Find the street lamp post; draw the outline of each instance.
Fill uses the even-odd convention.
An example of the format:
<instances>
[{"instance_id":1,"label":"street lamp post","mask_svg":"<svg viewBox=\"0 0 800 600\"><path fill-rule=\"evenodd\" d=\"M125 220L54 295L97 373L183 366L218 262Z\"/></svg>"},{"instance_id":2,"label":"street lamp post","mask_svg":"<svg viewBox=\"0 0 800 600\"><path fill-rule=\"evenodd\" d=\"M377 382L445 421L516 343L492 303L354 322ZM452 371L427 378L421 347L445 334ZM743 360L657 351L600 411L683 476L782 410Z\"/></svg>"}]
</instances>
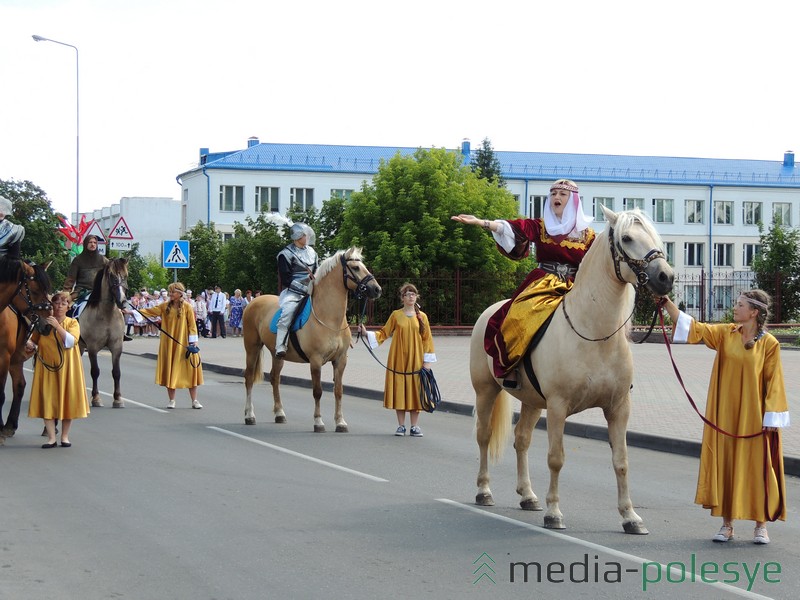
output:
<instances>
[{"instance_id":1,"label":"street lamp post","mask_svg":"<svg viewBox=\"0 0 800 600\"><path fill-rule=\"evenodd\" d=\"M80 213L79 206L80 186L79 182L80 178L80 143L79 141L80 127L79 92L79 59L78 48L74 45L37 35L32 35L33 39L37 42L46 41L73 48L76 54L76 209L75 226L79 219Z\"/></svg>"}]
</instances>

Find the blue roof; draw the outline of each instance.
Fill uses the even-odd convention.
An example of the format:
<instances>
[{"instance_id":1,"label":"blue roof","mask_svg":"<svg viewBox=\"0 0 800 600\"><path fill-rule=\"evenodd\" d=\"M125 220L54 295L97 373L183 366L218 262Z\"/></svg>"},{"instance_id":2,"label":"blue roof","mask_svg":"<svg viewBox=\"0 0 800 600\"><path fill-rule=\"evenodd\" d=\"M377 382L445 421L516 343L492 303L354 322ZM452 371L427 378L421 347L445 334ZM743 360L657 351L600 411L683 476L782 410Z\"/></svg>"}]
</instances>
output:
<instances>
[{"instance_id":1,"label":"blue roof","mask_svg":"<svg viewBox=\"0 0 800 600\"><path fill-rule=\"evenodd\" d=\"M690 185L721 185L739 187L800 187L800 172L797 165L784 166L784 161L671 157L523 152L494 150L504 177L509 180L550 180L562 177L578 181ZM377 173L381 160L387 161L397 154L412 155L418 148L398 147L256 143L243 150L203 154L199 168L242 170L267 170L370 174Z\"/></svg>"}]
</instances>

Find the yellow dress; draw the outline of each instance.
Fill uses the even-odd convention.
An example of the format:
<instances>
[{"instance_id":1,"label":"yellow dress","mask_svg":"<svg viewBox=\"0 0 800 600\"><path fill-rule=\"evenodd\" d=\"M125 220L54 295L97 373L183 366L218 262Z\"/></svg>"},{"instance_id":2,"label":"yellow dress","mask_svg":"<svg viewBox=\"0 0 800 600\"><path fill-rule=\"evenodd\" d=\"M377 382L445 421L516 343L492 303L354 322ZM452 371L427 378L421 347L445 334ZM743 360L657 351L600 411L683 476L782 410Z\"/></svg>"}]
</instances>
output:
<instances>
[{"instance_id":1,"label":"yellow dress","mask_svg":"<svg viewBox=\"0 0 800 600\"><path fill-rule=\"evenodd\" d=\"M434 354L434 346L427 315L419 313L424 325L424 333L420 334L417 316L405 316L403 308L392 312L385 325L374 333L379 345L391 337L392 339L387 361L388 367L394 371L403 372L418 371L422 367L425 356ZM418 411L422 410L419 394L420 390L419 375L399 375L387 370L385 379L384 408L408 411Z\"/></svg>"},{"instance_id":2,"label":"yellow dress","mask_svg":"<svg viewBox=\"0 0 800 600\"><path fill-rule=\"evenodd\" d=\"M203 383L203 374L200 362L200 353L191 355L189 360L185 357L190 336L196 342L198 334L195 316L190 304L184 301L179 312L176 308L166 309L171 306L171 302L165 302L154 307L139 309L140 313L147 317L161 317L160 326L162 330L155 375L155 384L172 389L182 389L194 387ZM165 332L183 345L180 345L163 333Z\"/></svg>"},{"instance_id":3,"label":"yellow dress","mask_svg":"<svg viewBox=\"0 0 800 600\"><path fill-rule=\"evenodd\" d=\"M780 354L780 343L768 332L749 350L745 348L737 324L705 324L692 320L687 343L702 343L717 351L708 390L706 418L724 431L738 435L747 435L761 431L765 412L783 413L788 411ZM695 502L711 510L711 515L747 520L768 521L765 496L769 499L769 511L771 515L779 511L778 519L786 520L785 501L780 507L780 497L785 495L782 449L780 445L780 428L776 437L778 462L774 464L765 449L763 436L745 439L731 438L705 425ZM765 459L768 467L765 483Z\"/></svg>"},{"instance_id":4,"label":"yellow dress","mask_svg":"<svg viewBox=\"0 0 800 600\"><path fill-rule=\"evenodd\" d=\"M37 333L33 333L32 340L38 344L38 348L30 397L28 416L33 418L56 419L78 419L87 417L89 410L83 367L78 342L80 335L80 327L78 321L66 316L61 326L76 339L74 346L68 349L64 348L63 340L54 332L47 336L41 336Z\"/></svg>"}]
</instances>

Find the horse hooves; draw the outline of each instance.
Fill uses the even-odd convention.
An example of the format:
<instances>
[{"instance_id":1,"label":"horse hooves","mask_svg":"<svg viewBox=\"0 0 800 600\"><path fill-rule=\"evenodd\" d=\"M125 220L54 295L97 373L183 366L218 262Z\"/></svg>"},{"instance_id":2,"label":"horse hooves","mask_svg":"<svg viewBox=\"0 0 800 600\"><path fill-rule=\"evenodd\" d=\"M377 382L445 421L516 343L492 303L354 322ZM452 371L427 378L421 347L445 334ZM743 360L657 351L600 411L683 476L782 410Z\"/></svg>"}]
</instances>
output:
<instances>
[{"instance_id":1,"label":"horse hooves","mask_svg":"<svg viewBox=\"0 0 800 600\"><path fill-rule=\"evenodd\" d=\"M315 425L314 428L314 432L317 433L322 433L326 432L326 429L324 425Z\"/></svg>"},{"instance_id":2,"label":"horse hooves","mask_svg":"<svg viewBox=\"0 0 800 600\"><path fill-rule=\"evenodd\" d=\"M348 433L349 429L347 425L337 425L336 429L334 430L338 433Z\"/></svg>"},{"instance_id":3,"label":"horse hooves","mask_svg":"<svg viewBox=\"0 0 800 600\"><path fill-rule=\"evenodd\" d=\"M538 499L528 499L520 501L520 505L523 510L534 511L542 511L543 509Z\"/></svg>"},{"instance_id":4,"label":"horse hooves","mask_svg":"<svg viewBox=\"0 0 800 600\"><path fill-rule=\"evenodd\" d=\"M256 423L256 421L255 417L249 417L245 418L245 424L248 425L255 425Z\"/></svg>"},{"instance_id":5,"label":"horse hooves","mask_svg":"<svg viewBox=\"0 0 800 600\"><path fill-rule=\"evenodd\" d=\"M97 399L93 399L92 402L92 406L95 407L102 407L104 406L101 400Z\"/></svg>"},{"instance_id":6,"label":"horse hooves","mask_svg":"<svg viewBox=\"0 0 800 600\"><path fill-rule=\"evenodd\" d=\"M623 526L625 533L629 534L638 535L648 535L649 533L646 527L644 527L642 523L638 522L624 522Z\"/></svg>"},{"instance_id":7,"label":"horse hooves","mask_svg":"<svg viewBox=\"0 0 800 600\"><path fill-rule=\"evenodd\" d=\"M546 515L544 518L544 527L548 529L554 529L561 530L566 529L563 522L563 518L559 517Z\"/></svg>"},{"instance_id":8,"label":"horse hooves","mask_svg":"<svg viewBox=\"0 0 800 600\"><path fill-rule=\"evenodd\" d=\"M285 424L287 421L285 416L281 415L275 417L275 423L280 424Z\"/></svg>"},{"instance_id":9,"label":"horse hooves","mask_svg":"<svg viewBox=\"0 0 800 600\"><path fill-rule=\"evenodd\" d=\"M115 400L113 403L113 408L124 408L125 406L124 401L120 400Z\"/></svg>"},{"instance_id":10,"label":"horse hooves","mask_svg":"<svg viewBox=\"0 0 800 600\"><path fill-rule=\"evenodd\" d=\"M495 503L491 494L489 493L480 493L476 495L475 504L481 506L494 506Z\"/></svg>"}]
</instances>

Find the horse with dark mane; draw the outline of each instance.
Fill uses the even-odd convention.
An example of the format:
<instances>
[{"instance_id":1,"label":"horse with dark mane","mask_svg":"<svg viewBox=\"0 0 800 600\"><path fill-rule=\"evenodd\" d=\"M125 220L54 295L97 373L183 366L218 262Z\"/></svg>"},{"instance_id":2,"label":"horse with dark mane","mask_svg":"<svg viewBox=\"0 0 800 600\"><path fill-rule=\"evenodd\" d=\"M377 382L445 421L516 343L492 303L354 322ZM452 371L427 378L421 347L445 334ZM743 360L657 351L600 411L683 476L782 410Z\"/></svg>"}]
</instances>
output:
<instances>
[{"instance_id":1,"label":"horse with dark mane","mask_svg":"<svg viewBox=\"0 0 800 600\"><path fill-rule=\"evenodd\" d=\"M99 351L106 348L112 353L112 376L114 383L113 408L124 408L124 403L120 389L120 362L125 326L122 310L128 306L127 294L128 260L124 258L116 258L110 260L95 277L93 289L79 318L81 326L79 344L81 352L88 351L92 381L92 406L99 407L103 406L98 389L98 380L100 373L97 357Z\"/></svg>"},{"instance_id":2,"label":"horse with dark mane","mask_svg":"<svg viewBox=\"0 0 800 600\"><path fill-rule=\"evenodd\" d=\"M20 408L26 385L22 364L30 357L24 351L25 344L34 329L45 335L50 334L51 328L46 321L51 309L49 298L51 284L45 270L49 264L42 266L27 262L17 257L7 256L0 256L0 446L6 437L12 437L18 427ZM2 411L5 400L5 385L10 372L12 381L13 397L7 419L3 422Z\"/></svg>"}]
</instances>

